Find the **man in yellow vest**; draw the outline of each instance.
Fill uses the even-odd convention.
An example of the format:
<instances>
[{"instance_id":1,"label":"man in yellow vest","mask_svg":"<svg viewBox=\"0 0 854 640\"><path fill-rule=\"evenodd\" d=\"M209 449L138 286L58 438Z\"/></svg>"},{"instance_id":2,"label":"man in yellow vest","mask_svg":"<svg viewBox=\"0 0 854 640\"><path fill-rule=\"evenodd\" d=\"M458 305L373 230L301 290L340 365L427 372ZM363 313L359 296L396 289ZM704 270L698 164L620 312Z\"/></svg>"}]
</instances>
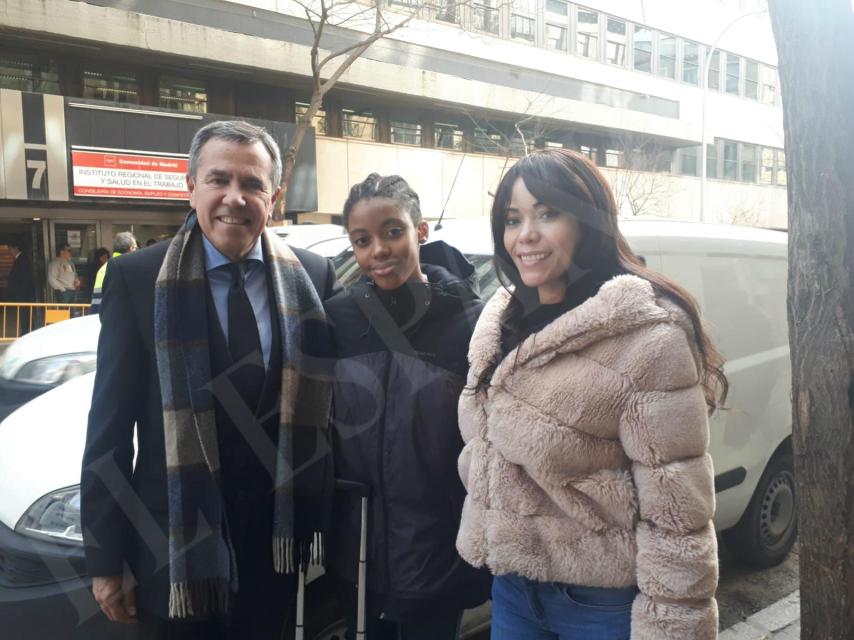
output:
<instances>
[{"instance_id":1,"label":"man in yellow vest","mask_svg":"<svg viewBox=\"0 0 854 640\"><path fill-rule=\"evenodd\" d=\"M114 258L130 252L136 251L138 247L137 241L131 232L121 232L116 235L114 240L112 257ZM96 275L93 291L90 310L89 313L98 313L102 297L102 289L109 261L101 266Z\"/></svg>"}]
</instances>

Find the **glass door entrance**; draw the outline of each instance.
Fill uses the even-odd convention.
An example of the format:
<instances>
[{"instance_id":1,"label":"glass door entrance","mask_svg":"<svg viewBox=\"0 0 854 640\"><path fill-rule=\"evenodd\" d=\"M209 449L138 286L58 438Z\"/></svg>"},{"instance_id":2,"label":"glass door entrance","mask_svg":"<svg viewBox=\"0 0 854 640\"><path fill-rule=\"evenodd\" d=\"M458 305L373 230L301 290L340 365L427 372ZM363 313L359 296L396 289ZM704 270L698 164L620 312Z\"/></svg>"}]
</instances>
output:
<instances>
[{"instance_id":1,"label":"glass door entrance","mask_svg":"<svg viewBox=\"0 0 854 640\"><path fill-rule=\"evenodd\" d=\"M51 221L50 259L56 258L58 249L67 244L70 250L70 260L74 266L77 277L77 290L75 298L75 302L88 303L91 299L91 291L94 284L94 274L95 251L100 245L100 240L98 226L94 221ZM49 285L48 294L54 298L52 289Z\"/></svg>"}]
</instances>

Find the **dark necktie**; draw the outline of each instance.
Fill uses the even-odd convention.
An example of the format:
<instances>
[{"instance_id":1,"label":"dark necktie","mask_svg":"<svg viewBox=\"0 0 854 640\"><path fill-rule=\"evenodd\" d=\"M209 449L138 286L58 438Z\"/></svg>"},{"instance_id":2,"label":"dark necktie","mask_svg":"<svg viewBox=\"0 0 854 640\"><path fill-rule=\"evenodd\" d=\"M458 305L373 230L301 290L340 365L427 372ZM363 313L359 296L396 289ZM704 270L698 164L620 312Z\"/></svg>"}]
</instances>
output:
<instances>
[{"instance_id":1,"label":"dark necktie","mask_svg":"<svg viewBox=\"0 0 854 640\"><path fill-rule=\"evenodd\" d=\"M229 263L232 279L228 295L228 342L232 361L236 364L251 355L251 362L247 363L235 370L231 378L249 408L254 412L257 407L263 388L265 373L262 348L256 319L248 296L245 290L242 263Z\"/></svg>"}]
</instances>

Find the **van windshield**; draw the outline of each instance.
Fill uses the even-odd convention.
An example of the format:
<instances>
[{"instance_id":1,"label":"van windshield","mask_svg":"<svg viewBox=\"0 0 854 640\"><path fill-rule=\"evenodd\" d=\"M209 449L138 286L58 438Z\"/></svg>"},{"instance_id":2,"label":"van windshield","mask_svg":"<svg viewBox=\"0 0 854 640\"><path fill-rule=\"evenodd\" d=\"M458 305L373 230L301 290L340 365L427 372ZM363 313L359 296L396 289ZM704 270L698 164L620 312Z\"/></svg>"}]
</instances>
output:
<instances>
[{"instance_id":1,"label":"van windshield","mask_svg":"<svg viewBox=\"0 0 854 640\"><path fill-rule=\"evenodd\" d=\"M484 301L488 300L494 293L500 285L493 267L492 255L464 253L465 257L474 265L476 274L477 292ZM361 276L361 272L356 262L352 249L347 248L332 259L337 278L342 286L347 289L353 286Z\"/></svg>"}]
</instances>

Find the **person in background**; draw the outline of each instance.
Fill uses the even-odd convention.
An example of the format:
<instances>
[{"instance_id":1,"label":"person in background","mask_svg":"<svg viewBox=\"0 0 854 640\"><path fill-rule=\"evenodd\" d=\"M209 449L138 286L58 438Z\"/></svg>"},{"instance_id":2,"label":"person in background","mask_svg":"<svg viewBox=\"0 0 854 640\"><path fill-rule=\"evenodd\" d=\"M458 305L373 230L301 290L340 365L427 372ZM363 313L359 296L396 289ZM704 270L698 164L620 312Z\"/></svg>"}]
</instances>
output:
<instances>
[{"instance_id":1,"label":"person in background","mask_svg":"<svg viewBox=\"0 0 854 640\"><path fill-rule=\"evenodd\" d=\"M120 256L138 250L138 245L136 239L131 232L120 232L114 238L112 258L116 258ZM97 272L93 285L91 304L89 313L99 313L102 297L103 284L109 263L105 261L101 266Z\"/></svg>"},{"instance_id":2,"label":"person in background","mask_svg":"<svg viewBox=\"0 0 854 640\"><path fill-rule=\"evenodd\" d=\"M49 286L53 292L55 301L64 304L71 304L76 302L76 296L80 282L76 272L76 268L71 260L71 249L69 243L64 243L58 248L57 256L49 262L47 277Z\"/></svg>"},{"instance_id":3,"label":"person in background","mask_svg":"<svg viewBox=\"0 0 854 640\"><path fill-rule=\"evenodd\" d=\"M100 269L110 259L110 253L105 247L100 247L93 252L87 264L86 280L84 286L84 290L82 293L86 299L91 300L93 292L95 280Z\"/></svg>"},{"instance_id":4,"label":"person in background","mask_svg":"<svg viewBox=\"0 0 854 640\"><path fill-rule=\"evenodd\" d=\"M373 640L456 640L463 612L488 600L490 573L473 569L460 559L454 546L465 491L456 473L456 460L463 446L457 422L457 404L468 366L465 356L471 333L483 305L466 281L475 269L458 251L441 242L443 249L427 256L428 223L422 219L419 198L402 177L372 174L352 188L342 213L357 262L364 275L361 282L326 303L337 355L334 382L336 476L371 486L368 552L367 637ZM349 613L348 640L355 638L355 571L359 560L360 502L354 494L336 495L335 538L330 555L330 569L341 581L341 601Z\"/></svg>"},{"instance_id":5,"label":"person in background","mask_svg":"<svg viewBox=\"0 0 854 640\"><path fill-rule=\"evenodd\" d=\"M21 244L17 241L12 241L7 244L14 261L8 276L8 283L5 292L5 300L9 302L25 303L35 301L35 290L32 264L28 256L23 253ZM13 309L7 312L7 336L22 335L30 330L30 307L25 308ZM10 333L10 328L16 333Z\"/></svg>"},{"instance_id":6,"label":"person in background","mask_svg":"<svg viewBox=\"0 0 854 640\"><path fill-rule=\"evenodd\" d=\"M525 156L503 176L496 193L491 216L496 268L503 284L484 309L471 341L469 378L459 404L459 422L466 445L458 465L468 492L456 545L462 557L476 567L488 566L494 574L491 637L495 640L713 640L719 636L715 593L719 571L713 518L715 501L714 476L709 447L708 415L727 394L722 360L703 328L695 301L681 286L642 264L619 231L615 199L605 176L583 155L566 149L548 149Z\"/></svg>"},{"instance_id":7,"label":"person in background","mask_svg":"<svg viewBox=\"0 0 854 640\"><path fill-rule=\"evenodd\" d=\"M31 302L35 300L35 292L32 263L27 255L23 253L22 243L13 240L7 244L14 261L8 276L8 282L5 294L5 300L12 302Z\"/></svg>"}]
</instances>

